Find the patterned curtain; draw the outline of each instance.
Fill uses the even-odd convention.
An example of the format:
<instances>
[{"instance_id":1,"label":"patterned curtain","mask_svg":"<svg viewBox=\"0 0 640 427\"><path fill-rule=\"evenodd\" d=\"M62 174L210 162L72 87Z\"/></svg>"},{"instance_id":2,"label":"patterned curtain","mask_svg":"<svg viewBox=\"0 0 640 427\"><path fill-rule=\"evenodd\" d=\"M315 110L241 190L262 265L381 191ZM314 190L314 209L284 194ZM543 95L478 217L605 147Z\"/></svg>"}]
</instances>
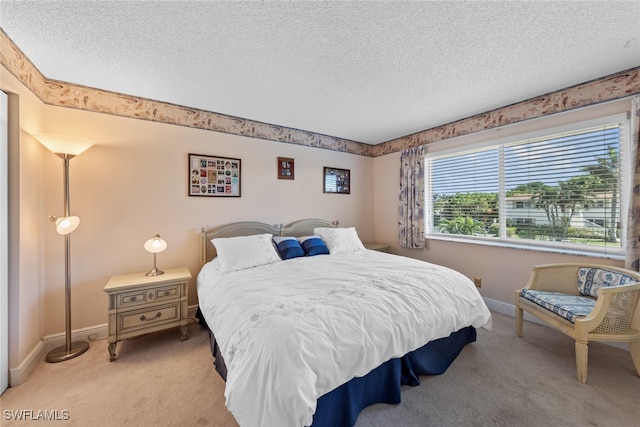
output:
<instances>
[{"instance_id":1,"label":"patterned curtain","mask_svg":"<svg viewBox=\"0 0 640 427\"><path fill-rule=\"evenodd\" d=\"M424 227L424 159L427 147L423 146L409 148L401 152L400 179L399 212L399 231L400 243L403 247L410 248L425 248Z\"/></svg>"},{"instance_id":2,"label":"patterned curtain","mask_svg":"<svg viewBox=\"0 0 640 427\"><path fill-rule=\"evenodd\" d=\"M632 270L640 271L640 96L635 96L632 100L631 118L630 123L632 136L630 153L632 161L632 179L631 192L629 204L629 214L627 222L627 231L626 254L625 267Z\"/></svg>"}]
</instances>

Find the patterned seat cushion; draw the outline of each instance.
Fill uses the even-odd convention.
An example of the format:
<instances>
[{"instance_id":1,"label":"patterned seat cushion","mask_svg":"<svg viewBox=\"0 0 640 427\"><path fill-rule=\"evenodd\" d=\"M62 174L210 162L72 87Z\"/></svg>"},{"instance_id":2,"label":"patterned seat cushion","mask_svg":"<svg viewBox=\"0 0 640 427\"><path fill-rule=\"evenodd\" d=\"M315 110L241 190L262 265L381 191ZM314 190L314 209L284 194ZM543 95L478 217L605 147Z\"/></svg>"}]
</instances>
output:
<instances>
[{"instance_id":1,"label":"patterned seat cushion","mask_svg":"<svg viewBox=\"0 0 640 427\"><path fill-rule=\"evenodd\" d=\"M635 282L635 279L623 273L600 268L595 268L583 267L578 270L578 287L580 294L587 296L597 297L598 290L602 287L619 286Z\"/></svg>"},{"instance_id":2,"label":"patterned seat cushion","mask_svg":"<svg viewBox=\"0 0 640 427\"><path fill-rule=\"evenodd\" d=\"M522 289L522 297L533 302L574 323L577 316L587 316L596 304L596 300L590 297L571 295L557 292Z\"/></svg>"}]
</instances>

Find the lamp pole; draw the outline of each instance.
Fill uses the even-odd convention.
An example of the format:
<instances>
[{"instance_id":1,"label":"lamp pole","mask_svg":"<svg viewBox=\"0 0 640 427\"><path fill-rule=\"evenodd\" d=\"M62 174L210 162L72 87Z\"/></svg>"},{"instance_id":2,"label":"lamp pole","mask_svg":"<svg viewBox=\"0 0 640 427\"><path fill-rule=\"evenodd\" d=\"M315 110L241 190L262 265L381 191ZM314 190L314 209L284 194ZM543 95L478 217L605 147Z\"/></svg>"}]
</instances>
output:
<instances>
[{"instance_id":1,"label":"lamp pole","mask_svg":"<svg viewBox=\"0 0 640 427\"><path fill-rule=\"evenodd\" d=\"M46 361L52 363L64 361L75 357L87 351L89 347L89 343L84 341L72 342L71 335L71 283L70 279L71 275L70 260L70 233L64 234L65 240L65 345L56 348L49 352L46 357ZM63 160L64 211L64 215L67 219L70 215L69 184L69 161L74 155L62 153L56 153Z\"/></svg>"}]
</instances>

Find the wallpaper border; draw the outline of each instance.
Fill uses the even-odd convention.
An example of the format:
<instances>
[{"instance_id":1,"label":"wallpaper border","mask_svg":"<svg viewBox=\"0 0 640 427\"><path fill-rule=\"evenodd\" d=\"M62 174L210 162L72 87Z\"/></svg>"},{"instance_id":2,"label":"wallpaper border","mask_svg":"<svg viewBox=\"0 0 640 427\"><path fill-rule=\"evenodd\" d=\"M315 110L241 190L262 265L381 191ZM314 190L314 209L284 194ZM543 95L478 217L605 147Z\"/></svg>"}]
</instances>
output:
<instances>
[{"instance_id":1,"label":"wallpaper border","mask_svg":"<svg viewBox=\"0 0 640 427\"><path fill-rule=\"evenodd\" d=\"M88 87L71 83L46 78L0 27L0 63L45 104L78 109L93 112L151 121L255 138L319 148L367 156L371 156L371 145L322 134L260 122L242 118L120 93Z\"/></svg>"},{"instance_id":2,"label":"wallpaper border","mask_svg":"<svg viewBox=\"0 0 640 427\"><path fill-rule=\"evenodd\" d=\"M561 112L626 97L640 93L640 66L587 82L489 111L463 119L375 145L340 138L292 128L285 127L159 101L79 85L46 78L0 27L0 64L10 72L45 104L125 117L188 127L236 135L337 151L371 157L386 155L408 148Z\"/></svg>"},{"instance_id":3,"label":"wallpaper border","mask_svg":"<svg viewBox=\"0 0 640 427\"><path fill-rule=\"evenodd\" d=\"M373 157L379 156L403 150L412 147L448 139L528 120L627 97L640 93L640 66L560 90L502 107L440 126L388 141L373 148Z\"/></svg>"}]
</instances>

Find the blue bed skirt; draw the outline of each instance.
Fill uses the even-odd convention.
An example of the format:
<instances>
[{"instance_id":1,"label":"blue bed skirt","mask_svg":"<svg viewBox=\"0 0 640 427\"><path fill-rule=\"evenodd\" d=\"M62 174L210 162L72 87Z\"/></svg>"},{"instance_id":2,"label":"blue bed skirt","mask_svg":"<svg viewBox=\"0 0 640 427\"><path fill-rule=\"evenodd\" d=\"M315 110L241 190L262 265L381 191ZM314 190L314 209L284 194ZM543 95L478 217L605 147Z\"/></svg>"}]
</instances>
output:
<instances>
[{"instance_id":1,"label":"blue bed skirt","mask_svg":"<svg viewBox=\"0 0 640 427\"><path fill-rule=\"evenodd\" d=\"M476 329L470 325L453 333L448 337L432 341L400 358L391 359L373 370L363 377L356 377L319 398L313 420L312 427L350 427L354 425L360 412L368 406L377 403L399 404L401 400L401 386L406 385L416 386L420 384L419 375L438 375L444 373L460 353L465 345L476 341ZM215 359L214 364L217 372L226 380L226 368L213 334L209 330L212 353ZM202 325L206 327L206 322L197 315Z\"/></svg>"},{"instance_id":2,"label":"blue bed skirt","mask_svg":"<svg viewBox=\"0 0 640 427\"><path fill-rule=\"evenodd\" d=\"M420 384L419 375L438 375L444 373L459 354L464 346L476 340L476 330L472 327L466 327L452 334L448 337L429 342L424 346L402 357L389 360L363 377L355 378L319 398L317 402L317 408L313 420L312 427L332 427L341 426L350 427L354 425L360 412L367 406L377 403L399 404L401 400L401 385L407 385L416 386Z\"/></svg>"}]
</instances>

